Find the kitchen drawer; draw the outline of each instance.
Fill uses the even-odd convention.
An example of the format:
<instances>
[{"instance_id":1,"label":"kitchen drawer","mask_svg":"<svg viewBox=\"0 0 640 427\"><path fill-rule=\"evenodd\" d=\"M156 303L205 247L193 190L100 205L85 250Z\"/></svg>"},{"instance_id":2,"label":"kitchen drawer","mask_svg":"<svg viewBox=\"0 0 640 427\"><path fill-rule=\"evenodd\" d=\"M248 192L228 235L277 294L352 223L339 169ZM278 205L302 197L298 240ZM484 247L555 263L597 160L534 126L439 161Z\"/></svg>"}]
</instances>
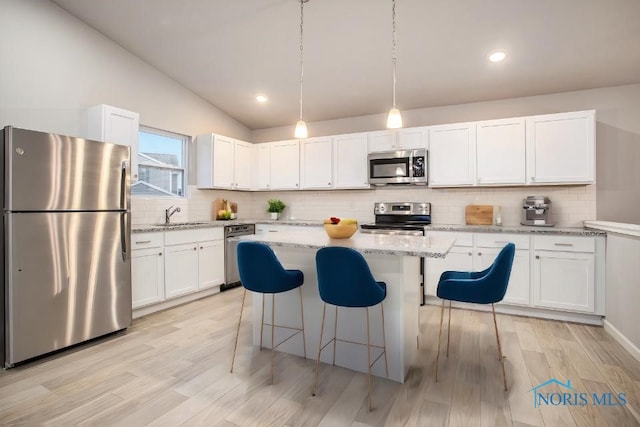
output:
<instances>
[{"instance_id":1,"label":"kitchen drawer","mask_svg":"<svg viewBox=\"0 0 640 427\"><path fill-rule=\"evenodd\" d=\"M461 232L439 231L426 231L425 234L428 237L440 237L455 238L454 246L461 247L473 247L473 233Z\"/></svg>"},{"instance_id":2,"label":"kitchen drawer","mask_svg":"<svg viewBox=\"0 0 640 427\"><path fill-rule=\"evenodd\" d=\"M132 233L131 238L131 246L132 250L148 248L161 247L163 246L163 232L149 232L147 233Z\"/></svg>"},{"instance_id":3,"label":"kitchen drawer","mask_svg":"<svg viewBox=\"0 0 640 427\"><path fill-rule=\"evenodd\" d=\"M534 236L534 248L537 250L544 250L570 252L595 252L595 239L591 237L559 236Z\"/></svg>"},{"instance_id":4,"label":"kitchen drawer","mask_svg":"<svg viewBox=\"0 0 640 427\"><path fill-rule=\"evenodd\" d=\"M213 227L209 228L203 228L184 230L166 231L164 234L164 245L175 245L189 243L224 239L224 231L223 227Z\"/></svg>"},{"instance_id":5,"label":"kitchen drawer","mask_svg":"<svg viewBox=\"0 0 640 427\"><path fill-rule=\"evenodd\" d=\"M516 245L516 249L527 250L530 246L530 239L528 235L510 234L495 234L475 233L475 239L476 247L491 248L503 248L507 243L511 242Z\"/></svg>"}]
</instances>

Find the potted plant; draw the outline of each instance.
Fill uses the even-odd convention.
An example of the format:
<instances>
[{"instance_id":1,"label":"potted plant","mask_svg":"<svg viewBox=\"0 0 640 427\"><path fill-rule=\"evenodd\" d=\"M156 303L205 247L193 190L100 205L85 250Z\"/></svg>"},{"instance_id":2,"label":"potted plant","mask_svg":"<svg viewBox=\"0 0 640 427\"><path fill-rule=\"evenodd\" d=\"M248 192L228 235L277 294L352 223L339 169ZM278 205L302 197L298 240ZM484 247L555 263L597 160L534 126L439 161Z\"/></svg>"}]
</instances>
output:
<instances>
[{"instance_id":1,"label":"potted plant","mask_svg":"<svg viewBox=\"0 0 640 427\"><path fill-rule=\"evenodd\" d=\"M268 202L268 207L267 211L272 214L271 215L271 219L275 220L279 219L279 215L283 212L286 207L286 206L281 200L277 199L269 199Z\"/></svg>"}]
</instances>

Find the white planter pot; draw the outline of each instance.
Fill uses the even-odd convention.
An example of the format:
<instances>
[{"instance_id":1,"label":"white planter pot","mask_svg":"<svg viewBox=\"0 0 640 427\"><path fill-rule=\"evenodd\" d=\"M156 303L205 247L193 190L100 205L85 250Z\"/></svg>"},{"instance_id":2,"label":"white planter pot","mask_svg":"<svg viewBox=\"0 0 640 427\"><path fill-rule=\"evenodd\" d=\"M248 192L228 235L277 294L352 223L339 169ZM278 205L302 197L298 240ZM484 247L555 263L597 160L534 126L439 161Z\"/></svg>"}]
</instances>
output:
<instances>
[{"instance_id":1,"label":"white planter pot","mask_svg":"<svg viewBox=\"0 0 640 427\"><path fill-rule=\"evenodd\" d=\"M271 215L271 219L274 220L278 220L279 218L279 213L277 212L271 212L270 215Z\"/></svg>"}]
</instances>

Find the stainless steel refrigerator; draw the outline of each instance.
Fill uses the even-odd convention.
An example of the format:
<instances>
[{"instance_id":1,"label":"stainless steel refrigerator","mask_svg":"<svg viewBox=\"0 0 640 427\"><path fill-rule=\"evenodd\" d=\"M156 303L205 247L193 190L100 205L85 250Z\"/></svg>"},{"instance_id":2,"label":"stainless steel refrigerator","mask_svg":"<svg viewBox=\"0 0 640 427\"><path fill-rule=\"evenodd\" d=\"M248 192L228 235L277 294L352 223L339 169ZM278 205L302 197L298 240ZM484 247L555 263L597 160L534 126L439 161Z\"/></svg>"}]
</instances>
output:
<instances>
[{"instance_id":1,"label":"stainless steel refrigerator","mask_svg":"<svg viewBox=\"0 0 640 427\"><path fill-rule=\"evenodd\" d=\"M2 170L0 187L3 191L3 222L0 255L4 260L2 273L3 283L1 366L11 367L16 363L125 328L131 324L130 209L129 147L94 141L9 127L0 132Z\"/></svg>"}]
</instances>

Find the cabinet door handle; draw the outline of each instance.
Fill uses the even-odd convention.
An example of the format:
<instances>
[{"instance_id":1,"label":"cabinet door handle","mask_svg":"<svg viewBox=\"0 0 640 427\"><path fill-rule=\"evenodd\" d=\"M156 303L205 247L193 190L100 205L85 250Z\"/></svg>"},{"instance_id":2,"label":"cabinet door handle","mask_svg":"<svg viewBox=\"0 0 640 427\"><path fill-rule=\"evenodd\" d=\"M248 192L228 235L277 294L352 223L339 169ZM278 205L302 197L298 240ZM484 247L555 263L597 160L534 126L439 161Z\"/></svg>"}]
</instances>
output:
<instances>
[{"instance_id":1,"label":"cabinet door handle","mask_svg":"<svg viewBox=\"0 0 640 427\"><path fill-rule=\"evenodd\" d=\"M328 185L331 186L331 182L328 182Z\"/></svg>"},{"instance_id":2,"label":"cabinet door handle","mask_svg":"<svg viewBox=\"0 0 640 427\"><path fill-rule=\"evenodd\" d=\"M299 185L300 184L296 183L295 186L298 187Z\"/></svg>"},{"instance_id":3,"label":"cabinet door handle","mask_svg":"<svg viewBox=\"0 0 640 427\"><path fill-rule=\"evenodd\" d=\"M538 255L535 256L536 259L540 259L540 256Z\"/></svg>"},{"instance_id":4,"label":"cabinet door handle","mask_svg":"<svg viewBox=\"0 0 640 427\"><path fill-rule=\"evenodd\" d=\"M571 247L574 245L570 243L554 243L555 246L570 247Z\"/></svg>"},{"instance_id":5,"label":"cabinet door handle","mask_svg":"<svg viewBox=\"0 0 640 427\"><path fill-rule=\"evenodd\" d=\"M162 252L161 252L157 255L162 256Z\"/></svg>"},{"instance_id":6,"label":"cabinet door handle","mask_svg":"<svg viewBox=\"0 0 640 427\"><path fill-rule=\"evenodd\" d=\"M197 247L194 247L193 250L196 251L197 249Z\"/></svg>"},{"instance_id":7,"label":"cabinet door handle","mask_svg":"<svg viewBox=\"0 0 640 427\"><path fill-rule=\"evenodd\" d=\"M532 176L531 179L532 182L535 182L536 180L535 176Z\"/></svg>"},{"instance_id":8,"label":"cabinet door handle","mask_svg":"<svg viewBox=\"0 0 640 427\"><path fill-rule=\"evenodd\" d=\"M478 256L481 256L483 254L480 252L478 252Z\"/></svg>"},{"instance_id":9,"label":"cabinet door handle","mask_svg":"<svg viewBox=\"0 0 640 427\"><path fill-rule=\"evenodd\" d=\"M146 240L142 241L137 241L134 243L138 244L142 244L149 243L152 241L150 240Z\"/></svg>"},{"instance_id":10,"label":"cabinet door handle","mask_svg":"<svg viewBox=\"0 0 640 427\"><path fill-rule=\"evenodd\" d=\"M200 246L200 249L203 249L203 246Z\"/></svg>"},{"instance_id":11,"label":"cabinet door handle","mask_svg":"<svg viewBox=\"0 0 640 427\"><path fill-rule=\"evenodd\" d=\"M470 253L469 251L468 256L472 256L473 255L471 251Z\"/></svg>"}]
</instances>

